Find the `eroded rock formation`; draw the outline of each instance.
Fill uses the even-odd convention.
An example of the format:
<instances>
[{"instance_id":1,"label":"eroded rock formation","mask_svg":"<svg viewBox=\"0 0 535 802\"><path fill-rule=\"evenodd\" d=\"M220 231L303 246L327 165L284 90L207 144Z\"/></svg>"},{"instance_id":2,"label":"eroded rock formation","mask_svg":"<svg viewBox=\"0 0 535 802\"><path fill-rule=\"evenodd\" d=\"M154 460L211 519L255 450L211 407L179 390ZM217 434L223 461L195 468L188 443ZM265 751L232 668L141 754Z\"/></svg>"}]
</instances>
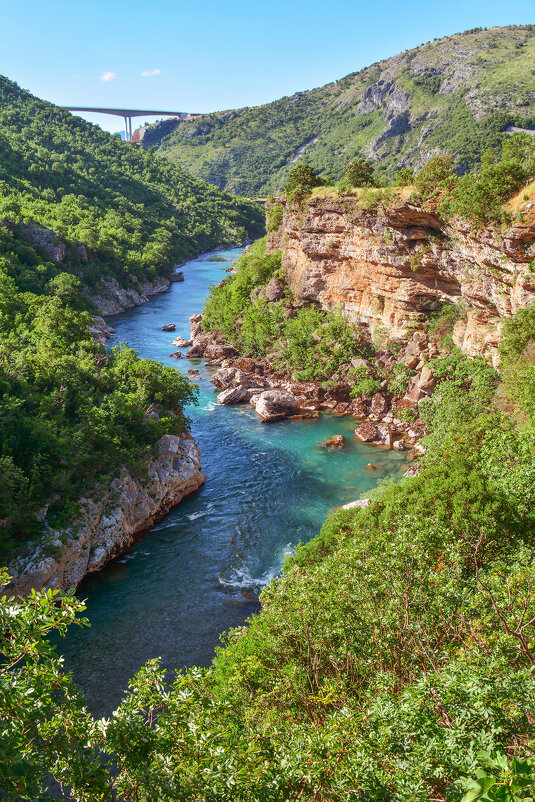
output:
<instances>
[{"instance_id":1,"label":"eroded rock formation","mask_svg":"<svg viewBox=\"0 0 535 802\"><path fill-rule=\"evenodd\" d=\"M353 198L328 199L311 197L300 210L286 205L282 227L268 236L268 251L282 250L284 271L296 298L317 303L323 308L331 310L341 309L350 322L366 324L373 332L385 328L391 337L406 338L408 326L438 307L444 300L463 306L453 334L454 342L469 356L488 355L497 363L497 350L503 319L535 300L535 277L527 266L535 255L535 224L516 225L501 233L491 228L475 230L463 221L445 222L436 214L408 202L401 203L385 210L367 211Z\"/></svg>"},{"instance_id":2,"label":"eroded rock formation","mask_svg":"<svg viewBox=\"0 0 535 802\"><path fill-rule=\"evenodd\" d=\"M52 588L68 589L76 587L84 576L103 567L109 560L128 549L139 534L151 528L185 497L197 490L206 480L200 469L200 451L190 435L165 435L156 443L156 453L144 479L135 478L126 472L112 481L111 486L98 497L80 499L81 514L74 525L62 530L49 529L46 536L47 547L38 546L30 555L19 559L8 568L13 580L8 592L13 595L26 595L31 589Z\"/></svg>"}]
</instances>

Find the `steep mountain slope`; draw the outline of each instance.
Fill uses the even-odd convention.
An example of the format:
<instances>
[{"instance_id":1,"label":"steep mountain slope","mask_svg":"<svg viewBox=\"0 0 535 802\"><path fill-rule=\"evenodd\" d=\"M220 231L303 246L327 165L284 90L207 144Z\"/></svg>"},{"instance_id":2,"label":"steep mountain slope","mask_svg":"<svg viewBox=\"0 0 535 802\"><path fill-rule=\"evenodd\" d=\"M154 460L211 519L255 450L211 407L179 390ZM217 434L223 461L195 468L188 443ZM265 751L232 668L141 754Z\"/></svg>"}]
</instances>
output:
<instances>
[{"instance_id":1,"label":"steep mountain slope","mask_svg":"<svg viewBox=\"0 0 535 802\"><path fill-rule=\"evenodd\" d=\"M108 498L126 470L132 478L131 508L123 504L117 537L100 544L100 557L114 553L146 522L146 514L135 515L136 495L144 492L137 480L150 470L164 443L180 446L189 426L180 406L195 401L196 388L176 370L138 357L129 349L107 351L91 335L94 297L114 311L121 310L121 292L129 307L144 300L145 295L165 287L176 263L219 244L236 243L263 231L263 211L250 201L240 200L192 177L167 162L118 139L52 105L35 98L4 77L0 82L0 558L25 550L29 541L78 521L74 527L76 547L92 552L88 566L98 550L89 528L86 543L80 533L80 499ZM151 522L180 500L185 487L151 485ZM176 471L175 455L166 447L161 469ZM198 466L191 464L189 491L201 482ZM52 548L55 558L61 549L61 537ZM50 556L50 536L44 538Z\"/></svg>"},{"instance_id":2,"label":"steep mountain slope","mask_svg":"<svg viewBox=\"0 0 535 802\"><path fill-rule=\"evenodd\" d=\"M289 165L302 154L318 170L335 178L341 177L343 164L360 153L378 161L379 173L390 177L398 166L419 166L439 150L450 150L460 171L473 166L487 147L500 144L510 126L535 129L535 25L473 30L431 42L400 54L323 87L293 95L264 106L214 113L189 122L168 121L149 127L142 144L154 150L202 178L232 192L252 195L280 189Z\"/></svg>"},{"instance_id":3,"label":"steep mountain slope","mask_svg":"<svg viewBox=\"0 0 535 802\"><path fill-rule=\"evenodd\" d=\"M247 235L258 235L263 229L263 213L250 202L239 200L188 175L182 170L115 137L53 105L34 97L6 78L0 77L0 223L0 257L8 271L24 290L39 291L59 272L73 272L91 285L104 275L113 276L123 285L132 279L145 279L170 274L175 263L217 245L243 241Z\"/></svg>"}]
</instances>

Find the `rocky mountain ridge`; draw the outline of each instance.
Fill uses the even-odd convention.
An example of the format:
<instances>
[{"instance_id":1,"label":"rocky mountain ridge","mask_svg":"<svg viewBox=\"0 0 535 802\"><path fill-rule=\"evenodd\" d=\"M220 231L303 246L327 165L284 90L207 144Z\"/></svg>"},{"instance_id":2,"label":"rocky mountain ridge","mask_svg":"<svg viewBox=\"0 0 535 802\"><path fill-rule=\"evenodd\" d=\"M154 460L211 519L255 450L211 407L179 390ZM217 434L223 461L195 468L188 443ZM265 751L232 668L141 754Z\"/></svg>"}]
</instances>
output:
<instances>
[{"instance_id":1,"label":"rocky mountain ridge","mask_svg":"<svg viewBox=\"0 0 535 802\"><path fill-rule=\"evenodd\" d=\"M419 167L439 151L450 152L459 171L473 168L488 147L500 145L514 129L535 130L535 77L532 66L535 55L535 28L531 25L475 29L427 43L384 60L320 88L296 93L263 106L212 113L188 122L168 121L148 127L142 146L155 151L207 181L236 194L261 195L283 188L290 165L300 158L307 159L317 172L335 180L342 177L343 165L359 154L376 161L378 176L391 178L399 166Z\"/></svg>"}]
</instances>

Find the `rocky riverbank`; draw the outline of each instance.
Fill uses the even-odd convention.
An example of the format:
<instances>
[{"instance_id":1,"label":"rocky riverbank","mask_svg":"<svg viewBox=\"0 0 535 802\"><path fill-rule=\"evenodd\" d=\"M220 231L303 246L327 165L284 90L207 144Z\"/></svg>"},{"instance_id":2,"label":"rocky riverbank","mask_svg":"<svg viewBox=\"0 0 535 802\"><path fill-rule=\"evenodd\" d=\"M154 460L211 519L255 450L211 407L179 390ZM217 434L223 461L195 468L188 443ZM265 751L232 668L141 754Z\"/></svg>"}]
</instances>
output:
<instances>
[{"instance_id":1,"label":"rocky riverbank","mask_svg":"<svg viewBox=\"0 0 535 802\"><path fill-rule=\"evenodd\" d=\"M389 392L387 379L383 383L380 390L372 394L353 397L351 383L344 380L344 367L328 382L296 382L289 372L277 372L264 360L241 356L235 348L218 335L202 332L202 315L196 314L191 317L190 348L184 357L195 360L203 357L207 366L216 368L210 380L220 392L217 397L218 404L250 403L263 422L270 423L288 418L297 419L317 417L322 410L337 415L351 415L356 419L355 438L361 441L389 449L412 451L412 456L418 456L426 452L418 442L426 432L425 425L418 415L418 402L432 394L436 382L429 361L439 353L437 346L421 333L415 333L398 355L379 353L377 359L386 374L401 363L414 373L404 393ZM358 365L347 364L347 370L368 364L366 360L358 359ZM286 302L289 310L293 304Z\"/></svg>"},{"instance_id":2,"label":"rocky riverbank","mask_svg":"<svg viewBox=\"0 0 535 802\"><path fill-rule=\"evenodd\" d=\"M65 590L75 588L86 575L100 569L109 561L129 548L140 534L150 529L184 498L198 489L206 481L200 465L200 451L191 435L164 435L156 444L154 457L150 463L145 478L134 477L126 471L112 481L111 485L93 497L80 499L81 513L75 524L60 530L47 527L43 543L34 549L32 553L15 561L8 569L13 579L8 592L12 595L25 595L33 589L58 588Z\"/></svg>"}]
</instances>

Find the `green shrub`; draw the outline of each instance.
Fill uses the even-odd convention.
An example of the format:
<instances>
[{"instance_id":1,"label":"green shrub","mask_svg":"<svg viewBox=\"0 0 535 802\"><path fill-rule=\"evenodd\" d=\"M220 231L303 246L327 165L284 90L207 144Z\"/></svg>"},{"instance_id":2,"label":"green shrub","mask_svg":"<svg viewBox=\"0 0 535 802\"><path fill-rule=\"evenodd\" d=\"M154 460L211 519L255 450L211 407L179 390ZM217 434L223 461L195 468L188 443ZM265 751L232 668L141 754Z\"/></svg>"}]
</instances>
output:
<instances>
[{"instance_id":1,"label":"green shrub","mask_svg":"<svg viewBox=\"0 0 535 802\"><path fill-rule=\"evenodd\" d=\"M306 161L299 161L294 164L290 170L284 191L290 200L299 202L305 197L310 194L314 187L321 185L321 181L312 168Z\"/></svg>"},{"instance_id":2,"label":"green shrub","mask_svg":"<svg viewBox=\"0 0 535 802\"><path fill-rule=\"evenodd\" d=\"M397 186L403 187L412 185L414 182L415 174L413 169L407 167L403 167L396 170L396 175L395 182Z\"/></svg>"},{"instance_id":3,"label":"green shrub","mask_svg":"<svg viewBox=\"0 0 535 802\"><path fill-rule=\"evenodd\" d=\"M268 233L278 230L282 224L284 215L284 206L281 204L275 204L267 209L266 220L266 229Z\"/></svg>"},{"instance_id":4,"label":"green shrub","mask_svg":"<svg viewBox=\"0 0 535 802\"><path fill-rule=\"evenodd\" d=\"M416 188L424 198L437 194L451 191L457 180L452 167L452 157L448 154L443 154L431 158L416 174L414 178L414 184Z\"/></svg>"},{"instance_id":5,"label":"green shrub","mask_svg":"<svg viewBox=\"0 0 535 802\"><path fill-rule=\"evenodd\" d=\"M372 163L362 158L357 158L344 165L344 174L351 187L367 187L376 185L374 177L374 168Z\"/></svg>"}]
</instances>

